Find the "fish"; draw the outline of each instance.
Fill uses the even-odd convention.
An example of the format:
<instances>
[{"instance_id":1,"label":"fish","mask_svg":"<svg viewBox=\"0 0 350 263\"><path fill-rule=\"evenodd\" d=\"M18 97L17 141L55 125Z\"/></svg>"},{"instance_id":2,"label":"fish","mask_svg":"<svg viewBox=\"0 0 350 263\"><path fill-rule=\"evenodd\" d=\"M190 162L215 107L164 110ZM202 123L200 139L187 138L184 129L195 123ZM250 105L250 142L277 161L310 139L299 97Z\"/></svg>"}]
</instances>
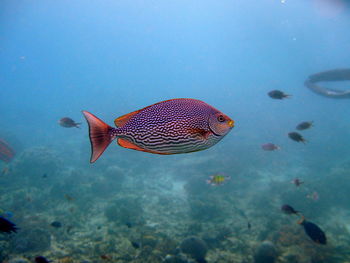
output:
<instances>
[{"instance_id":1,"label":"fish","mask_svg":"<svg viewBox=\"0 0 350 263\"><path fill-rule=\"evenodd\" d=\"M234 126L234 121L225 114L206 103L195 99L181 98L162 101L119 117L114 122L117 128L113 128L89 112L84 110L82 112L87 121L89 128L89 136L92 150L91 154L90 163L94 163L102 154L112 141L116 139L118 144L125 148L156 154L161 154L165 155L186 153L204 150L211 147L220 141Z\"/></svg>"},{"instance_id":2,"label":"fish","mask_svg":"<svg viewBox=\"0 0 350 263\"><path fill-rule=\"evenodd\" d=\"M269 92L268 91L268 96L274 99L282 99L290 97L292 95L288 95L283 92L279 90L273 90Z\"/></svg>"},{"instance_id":3,"label":"fish","mask_svg":"<svg viewBox=\"0 0 350 263\"><path fill-rule=\"evenodd\" d=\"M292 183L296 186L298 187L305 182L301 181L299 178L295 178L290 182Z\"/></svg>"},{"instance_id":4,"label":"fish","mask_svg":"<svg viewBox=\"0 0 350 263\"><path fill-rule=\"evenodd\" d=\"M4 213L3 211L3 215L8 218L12 218L13 216L13 212L9 211L5 211Z\"/></svg>"},{"instance_id":5,"label":"fish","mask_svg":"<svg viewBox=\"0 0 350 263\"><path fill-rule=\"evenodd\" d=\"M308 129L313 126L313 121L304 121L306 122L302 122L296 126L296 129L299 130L303 130Z\"/></svg>"},{"instance_id":6,"label":"fish","mask_svg":"<svg viewBox=\"0 0 350 263\"><path fill-rule=\"evenodd\" d=\"M64 198L68 201L74 201L75 199L75 198L68 194L64 194Z\"/></svg>"},{"instance_id":7,"label":"fish","mask_svg":"<svg viewBox=\"0 0 350 263\"><path fill-rule=\"evenodd\" d=\"M62 223L58 221L53 221L50 225L53 227L58 228L62 227Z\"/></svg>"},{"instance_id":8,"label":"fish","mask_svg":"<svg viewBox=\"0 0 350 263\"><path fill-rule=\"evenodd\" d=\"M103 260L108 260L108 261L112 259L112 256L104 254L99 257Z\"/></svg>"},{"instance_id":9,"label":"fish","mask_svg":"<svg viewBox=\"0 0 350 263\"><path fill-rule=\"evenodd\" d=\"M140 248L141 246L139 242L131 241L132 246L136 249Z\"/></svg>"},{"instance_id":10,"label":"fish","mask_svg":"<svg viewBox=\"0 0 350 263\"><path fill-rule=\"evenodd\" d=\"M35 257L35 262L38 263L46 263L53 262L48 260L44 257L42 256L39 256Z\"/></svg>"},{"instance_id":11,"label":"fish","mask_svg":"<svg viewBox=\"0 0 350 263\"><path fill-rule=\"evenodd\" d=\"M209 184L213 186L218 186L223 184L232 178L229 176L217 174L215 175L213 175L208 178L210 179L206 181L208 185Z\"/></svg>"},{"instance_id":12,"label":"fish","mask_svg":"<svg viewBox=\"0 0 350 263\"><path fill-rule=\"evenodd\" d=\"M15 154L15 152L4 140L0 139L0 160L4 161L5 163L9 163L14 158Z\"/></svg>"},{"instance_id":13,"label":"fish","mask_svg":"<svg viewBox=\"0 0 350 263\"><path fill-rule=\"evenodd\" d=\"M3 176L5 176L9 174L10 172L10 168L7 166L6 166L2 169L1 174Z\"/></svg>"},{"instance_id":14,"label":"fish","mask_svg":"<svg viewBox=\"0 0 350 263\"><path fill-rule=\"evenodd\" d=\"M319 244L326 245L327 243L327 239L325 233L320 227L313 223L309 221L307 221L303 216L302 219L297 223L303 226L305 232L314 242Z\"/></svg>"},{"instance_id":15,"label":"fish","mask_svg":"<svg viewBox=\"0 0 350 263\"><path fill-rule=\"evenodd\" d=\"M313 200L314 201L318 201L319 200L319 196L318 192L315 191L310 194L306 195L306 197Z\"/></svg>"},{"instance_id":16,"label":"fish","mask_svg":"<svg viewBox=\"0 0 350 263\"><path fill-rule=\"evenodd\" d=\"M280 147L272 143L268 143L264 144L261 146L263 150L268 151L272 151L281 149L280 148Z\"/></svg>"},{"instance_id":17,"label":"fish","mask_svg":"<svg viewBox=\"0 0 350 263\"><path fill-rule=\"evenodd\" d=\"M13 233L17 233L18 227L17 229L16 225L7 219L1 216L0 217L0 232L8 233L9 234L13 232Z\"/></svg>"},{"instance_id":18,"label":"fish","mask_svg":"<svg viewBox=\"0 0 350 263\"><path fill-rule=\"evenodd\" d=\"M73 127L80 128L81 123L76 123L75 121L68 117L65 117L61 118L58 122L60 126L67 128L71 128Z\"/></svg>"},{"instance_id":19,"label":"fish","mask_svg":"<svg viewBox=\"0 0 350 263\"><path fill-rule=\"evenodd\" d=\"M70 233L73 228L73 227L74 226L70 225L68 227L67 225L66 232L67 234L71 234Z\"/></svg>"},{"instance_id":20,"label":"fish","mask_svg":"<svg viewBox=\"0 0 350 263\"><path fill-rule=\"evenodd\" d=\"M282 212L284 212L286 214L298 214L299 212L300 211L296 211L292 206L286 204L281 207Z\"/></svg>"},{"instance_id":21,"label":"fish","mask_svg":"<svg viewBox=\"0 0 350 263\"><path fill-rule=\"evenodd\" d=\"M305 143L306 141L302 136L302 135L296 132L290 132L289 134L288 132L288 137L293 140L297 142L301 142Z\"/></svg>"}]
</instances>

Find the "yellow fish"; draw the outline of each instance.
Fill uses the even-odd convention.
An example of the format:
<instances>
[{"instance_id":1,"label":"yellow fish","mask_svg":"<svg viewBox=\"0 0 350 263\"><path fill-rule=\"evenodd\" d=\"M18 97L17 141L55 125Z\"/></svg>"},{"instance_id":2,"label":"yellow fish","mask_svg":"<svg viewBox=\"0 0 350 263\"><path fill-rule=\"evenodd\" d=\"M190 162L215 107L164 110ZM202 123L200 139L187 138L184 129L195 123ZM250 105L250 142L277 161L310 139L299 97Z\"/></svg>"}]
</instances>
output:
<instances>
[{"instance_id":1,"label":"yellow fish","mask_svg":"<svg viewBox=\"0 0 350 263\"><path fill-rule=\"evenodd\" d=\"M229 176L217 174L210 176L208 181L207 179L207 183L213 186L216 186L224 184L226 181L231 179L231 177Z\"/></svg>"}]
</instances>

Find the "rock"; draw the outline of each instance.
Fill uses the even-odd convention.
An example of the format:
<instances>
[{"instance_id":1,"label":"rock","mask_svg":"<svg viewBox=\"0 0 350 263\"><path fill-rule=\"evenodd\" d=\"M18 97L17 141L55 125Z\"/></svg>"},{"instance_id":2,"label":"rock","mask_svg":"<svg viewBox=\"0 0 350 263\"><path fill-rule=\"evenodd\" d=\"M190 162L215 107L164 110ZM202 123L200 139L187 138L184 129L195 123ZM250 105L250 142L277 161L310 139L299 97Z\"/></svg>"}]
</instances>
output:
<instances>
[{"instance_id":1,"label":"rock","mask_svg":"<svg viewBox=\"0 0 350 263\"><path fill-rule=\"evenodd\" d=\"M254 256L254 263L272 263L276 262L277 256L277 251L273 243L269 241L265 241L261 243L261 244L257 249Z\"/></svg>"},{"instance_id":2,"label":"rock","mask_svg":"<svg viewBox=\"0 0 350 263\"><path fill-rule=\"evenodd\" d=\"M202 239L192 236L194 237L189 237L183 240L180 245L180 248L182 252L190 256L196 260L201 262L205 262L205 259L204 259L208 249L206 244Z\"/></svg>"},{"instance_id":3,"label":"rock","mask_svg":"<svg viewBox=\"0 0 350 263\"><path fill-rule=\"evenodd\" d=\"M22 257L16 257L11 259L7 262L10 263L29 263L31 262L27 259Z\"/></svg>"}]
</instances>

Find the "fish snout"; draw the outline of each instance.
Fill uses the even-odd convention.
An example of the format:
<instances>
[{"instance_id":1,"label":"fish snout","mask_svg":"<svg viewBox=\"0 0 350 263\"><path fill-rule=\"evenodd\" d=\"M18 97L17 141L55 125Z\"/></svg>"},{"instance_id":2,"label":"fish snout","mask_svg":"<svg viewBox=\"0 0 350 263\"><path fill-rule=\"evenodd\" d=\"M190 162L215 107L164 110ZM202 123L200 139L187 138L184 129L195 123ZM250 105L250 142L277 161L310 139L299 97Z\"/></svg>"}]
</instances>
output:
<instances>
[{"instance_id":1,"label":"fish snout","mask_svg":"<svg viewBox=\"0 0 350 263\"><path fill-rule=\"evenodd\" d=\"M232 128L234 127L234 120L230 119L228 122L228 126Z\"/></svg>"}]
</instances>

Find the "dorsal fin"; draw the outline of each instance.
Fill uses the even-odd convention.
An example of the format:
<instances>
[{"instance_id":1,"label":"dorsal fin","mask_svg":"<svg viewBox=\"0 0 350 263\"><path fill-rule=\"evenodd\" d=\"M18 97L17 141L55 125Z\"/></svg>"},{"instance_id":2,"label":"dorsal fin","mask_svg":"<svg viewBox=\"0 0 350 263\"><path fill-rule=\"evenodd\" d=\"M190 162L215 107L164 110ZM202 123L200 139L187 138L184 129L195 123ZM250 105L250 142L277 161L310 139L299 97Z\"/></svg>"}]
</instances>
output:
<instances>
[{"instance_id":1,"label":"dorsal fin","mask_svg":"<svg viewBox=\"0 0 350 263\"><path fill-rule=\"evenodd\" d=\"M127 123L131 118L142 110L143 109L139 110L138 110L124 115L117 118L116 118L114 122L117 127L121 127L125 125L125 123Z\"/></svg>"},{"instance_id":2,"label":"dorsal fin","mask_svg":"<svg viewBox=\"0 0 350 263\"><path fill-rule=\"evenodd\" d=\"M158 105L156 104L161 104L169 101L178 100L183 100L180 98L176 99L171 99L167 100L152 104L152 105L147 106L143 108L132 112L121 116L116 119L115 120L114 122L117 127L121 127L125 125L133 116L142 111L153 106Z\"/></svg>"}]
</instances>

